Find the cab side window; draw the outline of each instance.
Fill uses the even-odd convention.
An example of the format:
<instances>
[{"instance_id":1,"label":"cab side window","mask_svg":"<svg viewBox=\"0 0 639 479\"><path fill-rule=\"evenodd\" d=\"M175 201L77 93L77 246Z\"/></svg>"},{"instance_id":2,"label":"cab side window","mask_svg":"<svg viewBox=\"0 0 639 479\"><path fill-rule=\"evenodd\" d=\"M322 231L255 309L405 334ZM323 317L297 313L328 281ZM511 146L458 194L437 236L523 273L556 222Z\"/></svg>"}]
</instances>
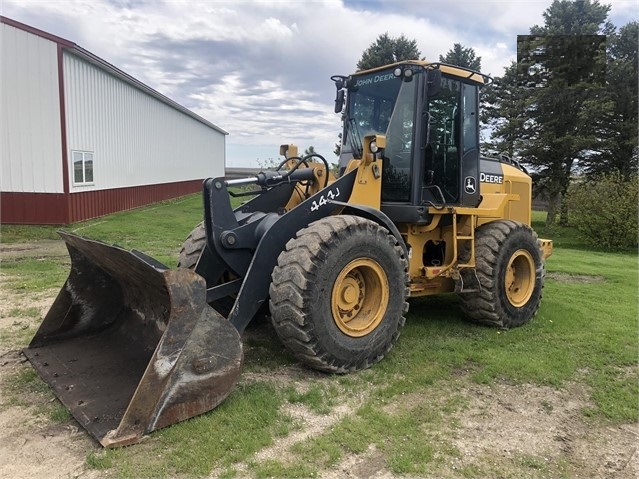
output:
<instances>
[{"instance_id":1,"label":"cab side window","mask_svg":"<svg viewBox=\"0 0 639 479\"><path fill-rule=\"evenodd\" d=\"M463 84L463 141L464 145L463 152L465 153L473 149L478 148L478 86Z\"/></svg>"},{"instance_id":2,"label":"cab side window","mask_svg":"<svg viewBox=\"0 0 639 479\"><path fill-rule=\"evenodd\" d=\"M443 193L446 202L455 202L459 196L459 164L461 143L461 114L460 107L461 81L442 78L442 88L438 95L429 99L429 143L426 149L425 165L427 180L427 184L436 185Z\"/></svg>"}]
</instances>

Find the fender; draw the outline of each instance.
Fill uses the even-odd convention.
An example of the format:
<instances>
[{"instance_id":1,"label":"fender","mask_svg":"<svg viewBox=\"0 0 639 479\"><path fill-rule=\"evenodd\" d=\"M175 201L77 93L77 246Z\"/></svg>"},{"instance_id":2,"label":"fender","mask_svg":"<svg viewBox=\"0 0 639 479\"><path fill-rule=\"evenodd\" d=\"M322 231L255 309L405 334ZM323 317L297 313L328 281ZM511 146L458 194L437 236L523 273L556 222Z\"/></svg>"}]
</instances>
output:
<instances>
[{"instance_id":1,"label":"fender","mask_svg":"<svg viewBox=\"0 0 639 479\"><path fill-rule=\"evenodd\" d=\"M396 225L390 220L390 218L381 211L371 207L363 205L354 205L335 201L332 203L340 205L343 207L343 214L348 214L360 217L374 221L388 230L395 236L404 251L405 256L408 258L409 253L408 248Z\"/></svg>"}]
</instances>

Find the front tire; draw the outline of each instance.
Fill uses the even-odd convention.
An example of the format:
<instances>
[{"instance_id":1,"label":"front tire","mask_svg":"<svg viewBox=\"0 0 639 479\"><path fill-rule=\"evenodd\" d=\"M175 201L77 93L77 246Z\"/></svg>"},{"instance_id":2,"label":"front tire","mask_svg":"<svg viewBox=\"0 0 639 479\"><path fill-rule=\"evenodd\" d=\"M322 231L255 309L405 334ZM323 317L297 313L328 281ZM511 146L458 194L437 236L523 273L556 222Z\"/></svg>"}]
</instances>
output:
<instances>
[{"instance_id":1,"label":"front tire","mask_svg":"<svg viewBox=\"0 0 639 479\"><path fill-rule=\"evenodd\" d=\"M476 271L481 288L479 293L460 293L460 305L465 315L473 321L506 329L520 326L532 320L540 305L544 280L544 265L536 233L528 225L510 220L498 220L482 226L476 231L475 243Z\"/></svg>"},{"instance_id":2,"label":"front tire","mask_svg":"<svg viewBox=\"0 0 639 479\"><path fill-rule=\"evenodd\" d=\"M398 241L389 231L376 223L359 217L343 215L324 218L299 231L296 237L288 242L273 272L270 290L270 309L275 330L285 346L304 364L322 371L343 373L364 369L381 360L395 343L405 322L404 314L408 311L408 262Z\"/></svg>"}]
</instances>

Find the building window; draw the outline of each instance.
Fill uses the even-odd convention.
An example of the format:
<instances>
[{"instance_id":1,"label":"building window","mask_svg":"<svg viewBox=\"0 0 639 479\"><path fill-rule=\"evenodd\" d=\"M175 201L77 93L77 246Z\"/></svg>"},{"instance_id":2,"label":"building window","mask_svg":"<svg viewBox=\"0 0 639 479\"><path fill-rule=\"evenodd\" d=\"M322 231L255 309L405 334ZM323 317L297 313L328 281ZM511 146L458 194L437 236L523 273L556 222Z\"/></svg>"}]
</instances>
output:
<instances>
[{"instance_id":1,"label":"building window","mask_svg":"<svg viewBox=\"0 0 639 479\"><path fill-rule=\"evenodd\" d=\"M93 152L83 151L72 151L73 173L73 185L90 185L94 184L93 167Z\"/></svg>"}]
</instances>

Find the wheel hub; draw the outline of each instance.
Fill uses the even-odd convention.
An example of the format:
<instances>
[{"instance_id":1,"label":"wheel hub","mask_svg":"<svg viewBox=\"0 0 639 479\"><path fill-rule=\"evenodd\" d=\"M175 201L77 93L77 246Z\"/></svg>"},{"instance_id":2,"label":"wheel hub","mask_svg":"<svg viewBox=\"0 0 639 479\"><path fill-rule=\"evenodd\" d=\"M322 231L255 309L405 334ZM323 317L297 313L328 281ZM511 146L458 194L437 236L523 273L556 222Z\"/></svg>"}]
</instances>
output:
<instances>
[{"instance_id":1,"label":"wheel hub","mask_svg":"<svg viewBox=\"0 0 639 479\"><path fill-rule=\"evenodd\" d=\"M351 277L346 277L344 283L342 290L341 299L339 307L344 310L352 309L356 307L360 297L360 293L362 292L362 286L355 278Z\"/></svg>"},{"instance_id":2,"label":"wheel hub","mask_svg":"<svg viewBox=\"0 0 639 479\"><path fill-rule=\"evenodd\" d=\"M508 300L514 307L521 307L525 305L532 296L535 285L535 273L534 261L531 254L527 250L519 249L510 258L506 271L505 280L505 289Z\"/></svg>"},{"instance_id":3,"label":"wheel hub","mask_svg":"<svg viewBox=\"0 0 639 479\"><path fill-rule=\"evenodd\" d=\"M361 258L350 262L342 270L337 277L332 291L331 302L332 315L336 324L341 331L351 337L359 337L367 335L375 329L381 322L388 306L389 296L387 276L382 267L375 261L369 258Z\"/></svg>"}]
</instances>

